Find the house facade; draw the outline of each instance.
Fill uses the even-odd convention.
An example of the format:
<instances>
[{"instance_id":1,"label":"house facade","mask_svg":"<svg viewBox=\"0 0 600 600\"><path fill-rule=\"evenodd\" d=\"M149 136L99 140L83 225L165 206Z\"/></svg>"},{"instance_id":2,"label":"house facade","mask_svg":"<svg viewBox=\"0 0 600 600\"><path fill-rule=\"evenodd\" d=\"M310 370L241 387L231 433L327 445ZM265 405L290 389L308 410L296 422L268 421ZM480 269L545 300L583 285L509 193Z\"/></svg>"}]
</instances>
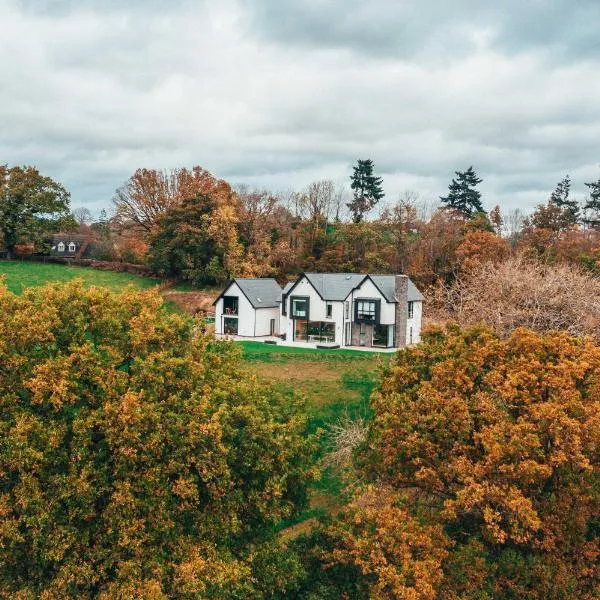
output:
<instances>
[{"instance_id":1,"label":"house facade","mask_svg":"<svg viewBox=\"0 0 600 600\"><path fill-rule=\"evenodd\" d=\"M273 279L236 280L230 283L216 301L216 333L253 337L280 335L287 342L300 342L331 346L342 346L396 348L418 343L421 331L423 296L406 275L325 274L305 273L282 290ZM264 306L266 299L261 297L261 303L252 300L261 285L265 286L259 293L267 297L267 289L272 295L268 299L269 307ZM276 285L279 290L278 300L272 299L277 292ZM277 304L277 312L271 303Z\"/></svg>"},{"instance_id":2,"label":"house facade","mask_svg":"<svg viewBox=\"0 0 600 600\"><path fill-rule=\"evenodd\" d=\"M215 301L215 333L219 335L228 335L244 337L253 337L276 336L280 334L280 309L282 289L274 279L264 278L260 279L236 279L230 282Z\"/></svg>"},{"instance_id":3,"label":"house facade","mask_svg":"<svg viewBox=\"0 0 600 600\"><path fill-rule=\"evenodd\" d=\"M281 328L287 340L344 346L395 348L420 342L423 296L406 275L322 274L304 273L293 285L287 286L282 298Z\"/></svg>"}]
</instances>

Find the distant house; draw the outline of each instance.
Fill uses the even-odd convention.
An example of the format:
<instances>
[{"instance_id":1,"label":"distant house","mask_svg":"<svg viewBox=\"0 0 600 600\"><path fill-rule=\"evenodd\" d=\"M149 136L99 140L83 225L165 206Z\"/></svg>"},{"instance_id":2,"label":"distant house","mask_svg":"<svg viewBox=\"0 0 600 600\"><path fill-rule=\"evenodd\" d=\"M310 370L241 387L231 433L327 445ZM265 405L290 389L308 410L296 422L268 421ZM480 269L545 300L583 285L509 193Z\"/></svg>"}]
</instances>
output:
<instances>
[{"instance_id":1,"label":"distant house","mask_svg":"<svg viewBox=\"0 0 600 600\"><path fill-rule=\"evenodd\" d=\"M51 250L51 256L59 257L72 258L76 257L80 258L84 256L89 247L89 237L84 235L74 234L53 234L50 242Z\"/></svg>"},{"instance_id":2,"label":"distant house","mask_svg":"<svg viewBox=\"0 0 600 600\"><path fill-rule=\"evenodd\" d=\"M294 282L288 285L282 290L273 279L238 279L230 283L216 301L216 333L253 337L280 335L288 341L326 345L366 347L397 348L418 343L420 339L424 297L406 275L386 275L323 273L304 273ZM262 303L256 303L257 291L262 284L266 287L260 291ZM268 311L265 301L269 289ZM279 300L274 299L279 289ZM276 315L275 302L279 308Z\"/></svg>"},{"instance_id":3,"label":"distant house","mask_svg":"<svg viewBox=\"0 0 600 600\"><path fill-rule=\"evenodd\" d=\"M274 279L262 278L258 279L236 279L230 282L215 301L215 333L222 335L233 335L245 337L258 337L279 335L280 327L280 308L282 289Z\"/></svg>"}]
</instances>

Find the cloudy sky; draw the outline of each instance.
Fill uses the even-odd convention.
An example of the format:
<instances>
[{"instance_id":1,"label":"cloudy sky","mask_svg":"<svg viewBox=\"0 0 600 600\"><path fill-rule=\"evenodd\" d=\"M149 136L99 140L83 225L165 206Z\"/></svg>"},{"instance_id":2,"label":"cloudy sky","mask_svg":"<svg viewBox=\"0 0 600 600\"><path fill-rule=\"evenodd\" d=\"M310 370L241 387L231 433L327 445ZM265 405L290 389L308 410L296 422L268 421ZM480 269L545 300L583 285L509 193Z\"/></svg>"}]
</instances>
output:
<instances>
[{"instance_id":1,"label":"cloudy sky","mask_svg":"<svg viewBox=\"0 0 600 600\"><path fill-rule=\"evenodd\" d=\"M600 178L600 0L295 0L0 0L0 163L34 164L72 191L72 206L109 207L114 190L138 167L166 168L198 164L231 182L282 189L297 188L322 177L345 183L357 158L372 158L383 179L388 202L409 188L431 199L443 194L454 171L473 164L485 181L481 186L486 206L529 209L547 198L557 180L570 173L576 195L585 197L584 182Z\"/></svg>"}]
</instances>

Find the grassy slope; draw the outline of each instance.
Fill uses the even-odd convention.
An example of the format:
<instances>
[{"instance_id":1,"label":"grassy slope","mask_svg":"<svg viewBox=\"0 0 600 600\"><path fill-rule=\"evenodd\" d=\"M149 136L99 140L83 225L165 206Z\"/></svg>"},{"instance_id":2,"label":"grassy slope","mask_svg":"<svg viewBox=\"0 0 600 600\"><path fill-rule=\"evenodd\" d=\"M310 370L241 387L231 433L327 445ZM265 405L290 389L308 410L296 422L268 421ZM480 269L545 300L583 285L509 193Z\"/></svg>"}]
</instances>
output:
<instances>
[{"instance_id":1,"label":"grassy slope","mask_svg":"<svg viewBox=\"0 0 600 600\"><path fill-rule=\"evenodd\" d=\"M325 434L321 436L320 455L324 454L328 447L327 429L329 424L341 420L345 415L369 417L369 398L379 377L379 369L388 365L393 355L386 353L378 353L347 350L317 350L269 345L259 342L239 342L244 351L244 359L248 367L260 377L273 383L285 392L299 394L306 399L310 428L314 432L322 428ZM329 512L333 512L345 503L342 483L335 473L325 470L320 481L314 487L311 507L297 520L306 522L308 518Z\"/></svg>"},{"instance_id":2,"label":"grassy slope","mask_svg":"<svg viewBox=\"0 0 600 600\"><path fill-rule=\"evenodd\" d=\"M82 278L87 286L104 286L114 291L118 291L129 285L139 288L149 288L159 284L160 280L124 273L119 273L88 268L47 263L11 261L0 260L0 276L5 275L5 281L10 291L20 294L24 287L34 287L53 282L65 282L77 278Z\"/></svg>"}]
</instances>

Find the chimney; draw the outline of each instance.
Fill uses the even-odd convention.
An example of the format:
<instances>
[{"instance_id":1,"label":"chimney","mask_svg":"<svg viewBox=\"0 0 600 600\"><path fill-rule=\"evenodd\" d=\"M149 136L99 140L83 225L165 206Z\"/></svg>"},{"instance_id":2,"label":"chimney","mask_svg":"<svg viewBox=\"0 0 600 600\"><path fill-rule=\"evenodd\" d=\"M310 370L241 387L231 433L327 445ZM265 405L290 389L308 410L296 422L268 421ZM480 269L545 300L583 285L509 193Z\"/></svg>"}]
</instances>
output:
<instances>
[{"instance_id":1,"label":"chimney","mask_svg":"<svg viewBox=\"0 0 600 600\"><path fill-rule=\"evenodd\" d=\"M401 348L406 347L407 333L408 301L408 276L404 275L395 275L395 298L396 302L395 313L395 346Z\"/></svg>"}]
</instances>

